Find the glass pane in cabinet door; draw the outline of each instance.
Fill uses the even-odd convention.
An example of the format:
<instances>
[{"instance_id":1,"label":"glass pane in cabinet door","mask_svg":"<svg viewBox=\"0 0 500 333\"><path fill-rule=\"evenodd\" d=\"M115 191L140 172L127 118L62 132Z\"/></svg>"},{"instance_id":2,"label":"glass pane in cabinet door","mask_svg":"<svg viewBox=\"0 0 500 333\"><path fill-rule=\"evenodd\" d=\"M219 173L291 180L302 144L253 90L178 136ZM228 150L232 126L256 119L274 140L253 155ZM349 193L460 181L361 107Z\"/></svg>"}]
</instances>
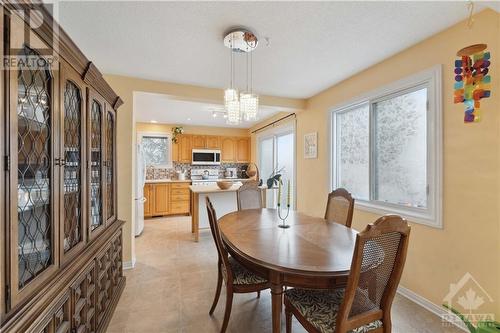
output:
<instances>
[{"instance_id":1,"label":"glass pane in cabinet door","mask_svg":"<svg viewBox=\"0 0 500 333\"><path fill-rule=\"evenodd\" d=\"M80 90L74 83L67 81L64 88L64 181L64 252L68 251L82 240L81 181L81 94Z\"/></svg>"},{"instance_id":2,"label":"glass pane in cabinet door","mask_svg":"<svg viewBox=\"0 0 500 333\"><path fill-rule=\"evenodd\" d=\"M91 108L91 165L91 173L90 178L91 182L90 187L90 216L91 230L94 230L102 224L102 204L101 159L101 140L102 106L97 101L93 100Z\"/></svg>"},{"instance_id":3,"label":"glass pane in cabinet door","mask_svg":"<svg viewBox=\"0 0 500 333\"><path fill-rule=\"evenodd\" d=\"M107 219L111 218L114 214L114 188L113 184L114 172L114 117L112 112L107 112L106 133L106 154L107 158L106 167L106 189L107 215Z\"/></svg>"},{"instance_id":4,"label":"glass pane in cabinet door","mask_svg":"<svg viewBox=\"0 0 500 333\"><path fill-rule=\"evenodd\" d=\"M26 47L20 52L19 69L17 74L18 94L17 114L18 120L18 168L18 258L19 288L23 288L27 284L45 269L52 264L52 229L51 222L52 218L51 195L51 149L52 139L51 116L51 74L48 66L43 67L43 59L35 51ZM32 66L34 60L39 66Z\"/></svg>"}]
</instances>

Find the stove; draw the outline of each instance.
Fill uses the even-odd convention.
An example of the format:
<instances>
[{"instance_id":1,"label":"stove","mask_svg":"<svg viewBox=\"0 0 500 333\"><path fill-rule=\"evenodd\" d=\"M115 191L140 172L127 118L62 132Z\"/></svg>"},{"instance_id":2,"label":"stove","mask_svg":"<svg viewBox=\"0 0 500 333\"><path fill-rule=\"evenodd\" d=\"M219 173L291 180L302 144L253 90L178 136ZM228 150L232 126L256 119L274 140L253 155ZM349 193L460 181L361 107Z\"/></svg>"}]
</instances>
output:
<instances>
[{"instance_id":1,"label":"stove","mask_svg":"<svg viewBox=\"0 0 500 333\"><path fill-rule=\"evenodd\" d=\"M199 185L211 185L215 184L215 182L219 180L219 169L212 169L208 168L206 169L192 169L191 172L191 177L192 185L196 186Z\"/></svg>"}]
</instances>

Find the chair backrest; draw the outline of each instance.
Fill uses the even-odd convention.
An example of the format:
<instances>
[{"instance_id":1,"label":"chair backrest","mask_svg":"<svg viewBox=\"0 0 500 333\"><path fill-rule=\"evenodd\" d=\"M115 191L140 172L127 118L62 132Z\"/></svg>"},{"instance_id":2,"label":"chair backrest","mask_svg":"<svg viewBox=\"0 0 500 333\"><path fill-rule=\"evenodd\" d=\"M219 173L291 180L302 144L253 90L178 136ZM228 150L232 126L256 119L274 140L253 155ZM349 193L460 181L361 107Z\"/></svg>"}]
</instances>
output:
<instances>
[{"instance_id":1,"label":"chair backrest","mask_svg":"<svg viewBox=\"0 0 500 333\"><path fill-rule=\"evenodd\" d=\"M215 243L218 255L219 263L222 269L222 273L224 276L226 283L232 284L233 278L232 271L229 264L228 257L228 253L222 240L215 211L211 202L207 196L206 201L207 211L211 232Z\"/></svg>"},{"instance_id":2,"label":"chair backrest","mask_svg":"<svg viewBox=\"0 0 500 333\"><path fill-rule=\"evenodd\" d=\"M410 229L406 220L396 215L388 215L378 219L375 223L368 225L365 230L358 234L347 285L344 300L340 308L337 320L337 332L345 332L377 320L381 319L384 327L384 332L391 332L391 322L390 315L391 307L401 276L406 258Z\"/></svg>"},{"instance_id":3,"label":"chair backrest","mask_svg":"<svg viewBox=\"0 0 500 333\"><path fill-rule=\"evenodd\" d=\"M257 182L253 181L250 181L243 184L237 191L237 202L238 210L251 209L263 208L262 199L262 194Z\"/></svg>"},{"instance_id":4,"label":"chair backrest","mask_svg":"<svg viewBox=\"0 0 500 333\"><path fill-rule=\"evenodd\" d=\"M328 194L328 200L325 215L325 219L330 222L335 222L346 226L351 227L353 215L354 203L354 199L351 195L345 188L339 188Z\"/></svg>"}]
</instances>

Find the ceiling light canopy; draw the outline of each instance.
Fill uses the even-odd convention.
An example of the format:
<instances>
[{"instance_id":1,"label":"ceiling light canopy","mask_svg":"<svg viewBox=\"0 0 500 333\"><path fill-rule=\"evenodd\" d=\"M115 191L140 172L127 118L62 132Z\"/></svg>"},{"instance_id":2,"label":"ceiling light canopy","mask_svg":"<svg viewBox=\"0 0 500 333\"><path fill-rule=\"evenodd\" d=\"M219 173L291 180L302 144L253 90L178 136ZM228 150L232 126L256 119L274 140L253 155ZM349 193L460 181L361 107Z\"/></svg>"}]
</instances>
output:
<instances>
[{"instance_id":1,"label":"ceiling light canopy","mask_svg":"<svg viewBox=\"0 0 500 333\"><path fill-rule=\"evenodd\" d=\"M224 104L227 115L227 123L234 125L240 124L242 120L249 121L255 121L258 117L258 106L259 100L258 95L253 93L253 78L252 74L253 70L252 51L258 46L258 40L255 34L248 30L244 29L238 29L228 32L224 38L224 45L230 49L230 86L224 91ZM235 54L244 54L246 57L246 88L244 92L239 93L237 88L234 87L234 58Z\"/></svg>"}]
</instances>

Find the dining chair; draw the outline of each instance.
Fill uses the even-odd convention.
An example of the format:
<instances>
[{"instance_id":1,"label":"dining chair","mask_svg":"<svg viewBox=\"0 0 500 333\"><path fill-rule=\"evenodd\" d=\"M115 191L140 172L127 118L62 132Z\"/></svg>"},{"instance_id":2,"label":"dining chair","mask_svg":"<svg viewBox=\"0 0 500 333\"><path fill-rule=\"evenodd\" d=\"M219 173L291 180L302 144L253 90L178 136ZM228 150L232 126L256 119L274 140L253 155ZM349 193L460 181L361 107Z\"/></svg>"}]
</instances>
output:
<instances>
[{"instance_id":1,"label":"dining chair","mask_svg":"<svg viewBox=\"0 0 500 333\"><path fill-rule=\"evenodd\" d=\"M389 215L380 218L357 235L350 271L346 287L328 290L310 290L295 288L284 292L284 299L286 319L286 332L291 333L292 314L296 318L308 332L335 333L390 333L392 328L391 319L391 307L401 276L406 258L410 229L405 219L395 215Z\"/></svg>"},{"instance_id":2,"label":"dining chair","mask_svg":"<svg viewBox=\"0 0 500 333\"><path fill-rule=\"evenodd\" d=\"M346 189L342 188L339 188L329 193L325 215L325 219L330 222L335 222L346 226L351 227L353 215L354 203L354 199L350 193Z\"/></svg>"},{"instance_id":3,"label":"dining chair","mask_svg":"<svg viewBox=\"0 0 500 333\"><path fill-rule=\"evenodd\" d=\"M238 210L252 209L263 208L262 198L262 194L257 182L253 181L250 181L243 184L237 191L237 204Z\"/></svg>"},{"instance_id":4,"label":"dining chair","mask_svg":"<svg viewBox=\"0 0 500 333\"><path fill-rule=\"evenodd\" d=\"M223 242L217 220L216 213L209 198L206 196L206 204L210 227L217 251L218 255L218 277L216 293L209 314L212 315L217 305L221 292L222 282L225 282L226 290L226 302L224 318L221 330L221 333L225 332L227 328L231 312L233 296L234 293L244 293L257 292L257 297L260 297L260 291L271 287L269 281L248 269L229 255Z\"/></svg>"}]
</instances>

